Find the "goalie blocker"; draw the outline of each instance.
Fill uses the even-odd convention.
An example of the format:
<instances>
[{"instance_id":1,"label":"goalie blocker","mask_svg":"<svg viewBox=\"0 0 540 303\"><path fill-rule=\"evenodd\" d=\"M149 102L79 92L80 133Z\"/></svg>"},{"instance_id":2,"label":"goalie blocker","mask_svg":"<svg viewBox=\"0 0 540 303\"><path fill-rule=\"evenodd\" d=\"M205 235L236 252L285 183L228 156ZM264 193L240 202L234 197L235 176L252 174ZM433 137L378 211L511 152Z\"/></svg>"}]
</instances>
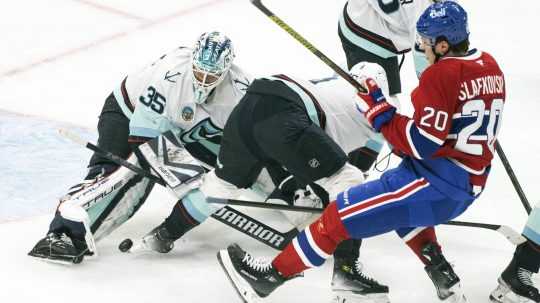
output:
<instances>
[{"instance_id":1,"label":"goalie blocker","mask_svg":"<svg viewBox=\"0 0 540 303\"><path fill-rule=\"evenodd\" d=\"M61 199L47 236L36 244L28 255L61 263L80 263L85 256L93 256L97 254L95 242L111 233L119 226L133 216L146 199L154 185L154 181L137 174L124 166L116 167L109 165L103 165L99 173L72 187L66 196ZM180 199L193 189L198 187L200 178L205 171L204 167L185 150L178 140L170 131L134 149L135 153L131 154L127 161L159 175L163 179L174 196Z\"/></svg>"}]
</instances>

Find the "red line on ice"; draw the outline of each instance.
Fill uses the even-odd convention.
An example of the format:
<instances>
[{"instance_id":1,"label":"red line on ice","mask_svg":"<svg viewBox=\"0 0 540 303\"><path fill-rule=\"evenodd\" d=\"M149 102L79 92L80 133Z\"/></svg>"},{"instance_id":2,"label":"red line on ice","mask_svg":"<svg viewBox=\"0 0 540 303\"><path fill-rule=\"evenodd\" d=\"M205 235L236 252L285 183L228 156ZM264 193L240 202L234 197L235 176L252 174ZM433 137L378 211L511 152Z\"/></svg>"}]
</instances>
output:
<instances>
[{"instance_id":1,"label":"red line on ice","mask_svg":"<svg viewBox=\"0 0 540 303\"><path fill-rule=\"evenodd\" d=\"M147 19L143 17L137 16L121 10L111 7L92 2L93 1L83 0L72 0L74 1L94 8L100 10L117 15L131 19L139 21L147 21Z\"/></svg>"},{"instance_id":2,"label":"red line on ice","mask_svg":"<svg viewBox=\"0 0 540 303\"><path fill-rule=\"evenodd\" d=\"M137 31L143 30L153 26L161 24L181 16L187 15L199 10L216 5L222 2L226 2L231 0L213 0L190 8L173 13L155 20L149 20L141 24L132 30L116 33L96 40L75 48L67 50L51 56L43 58L28 64L13 68L9 70L0 73L0 78L13 76L35 68L43 64L54 62L74 54L82 52L96 47L111 41L115 40L133 33Z\"/></svg>"}]
</instances>

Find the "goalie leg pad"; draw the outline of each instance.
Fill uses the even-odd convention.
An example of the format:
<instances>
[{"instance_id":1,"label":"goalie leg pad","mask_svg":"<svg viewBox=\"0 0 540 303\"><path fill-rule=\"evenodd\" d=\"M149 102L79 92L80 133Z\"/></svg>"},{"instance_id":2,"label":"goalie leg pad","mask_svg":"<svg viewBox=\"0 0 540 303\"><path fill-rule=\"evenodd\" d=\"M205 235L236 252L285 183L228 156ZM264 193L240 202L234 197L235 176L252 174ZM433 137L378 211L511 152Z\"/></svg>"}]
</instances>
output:
<instances>
[{"instance_id":1,"label":"goalie leg pad","mask_svg":"<svg viewBox=\"0 0 540 303\"><path fill-rule=\"evenodd\" d=\"M82 208L86 214L90 231L95 237L98 240L107 235L131 217L139 208L143 204L154 184L154 183L137 175L127 168L121 167L115 171L105 176L99 176L92 180L88 180L76 187L77 191L72 191L61 200L58 210L58 214L54 219L50 227L50 232L61 233L65 233L71 236L77 237L81 236L80 232L74 229L64 214L68 210ZM133 154L128 160L132 163L137 163Z\"/></svg>"}]
</instances>

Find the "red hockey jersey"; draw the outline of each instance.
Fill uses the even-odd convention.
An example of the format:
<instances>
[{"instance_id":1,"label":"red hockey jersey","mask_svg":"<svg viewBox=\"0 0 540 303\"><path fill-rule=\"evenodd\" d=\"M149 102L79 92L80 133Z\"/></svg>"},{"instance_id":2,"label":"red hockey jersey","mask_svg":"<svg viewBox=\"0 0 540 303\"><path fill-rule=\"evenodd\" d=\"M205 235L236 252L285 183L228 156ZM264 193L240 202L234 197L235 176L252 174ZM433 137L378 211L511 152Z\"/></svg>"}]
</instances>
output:
<instances>
[{"instance_id":1,"label":"red hockey jersey","mask_svg":"<svg viewBox=\"0 0 540 303\"><path fill-rule=\"evenodd\" d=\"M505 98L505 83L503 74L494 58L486 52L473 50L465 57L446 57L430 67L423 73L418 87L412 92L411 97L415 111L413 119L397 114L381 130L387 140L398 151L418 159L439 158L445 157L471 174L471 184L484 186L494 154L494 147L500 127Z\"/></svg>"}]
</instances>

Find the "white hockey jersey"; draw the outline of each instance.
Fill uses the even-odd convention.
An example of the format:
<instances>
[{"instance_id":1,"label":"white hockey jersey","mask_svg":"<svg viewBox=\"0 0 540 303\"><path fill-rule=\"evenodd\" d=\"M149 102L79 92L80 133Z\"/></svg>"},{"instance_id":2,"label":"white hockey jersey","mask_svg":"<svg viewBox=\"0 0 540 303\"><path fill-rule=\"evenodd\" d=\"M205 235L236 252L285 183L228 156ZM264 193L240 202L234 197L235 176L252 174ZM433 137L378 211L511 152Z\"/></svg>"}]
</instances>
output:
<instances>
[{"instance_id":1,"label":"white hockey jersey","mask_svg":"<svg viewBox=\"0 0 540 303\"><path fill-rule=\"evenodd\" d=\"M302 100L312 121L320 126L311 96L316 100L318 106L320 106L325 116L324 130L343 150L347 154L354 150L363 147L367 147L377 152L380 151L385 141L381 135L375 132L363 115L357 110L355 100L356 96L355 89L348 83L340 77L330 78L325 81L321 81L314 84L308 81L288 76L282 77L278 75L274 77L267 77L267 79L281 81L298 94ZM289 81L283 78L288 78L293 81Z\"/></svg>"},{"instance_id":2,"label":"white hockey jersey","mask_svg":"<svg viewBox=\"0 0 540 303\"><path fill-rule=\"evenodd\" d=\"M181 47L166 54L155 62L127 76L122 83L114 92L115 97L126 116L130 119L129 130L129 142L145 141L169 130L179 134L181 139L191 153L200 160L212 165L218 152L223 128L232 110L243 96L253 79L234 64L228 74L209 96L205 104L195 104L194 95L191 60L192 49Z\"/></svg>"},{"instance_id":3,"label":"white hockey jersey","mask_svg":"<svg viewBox=\"0 0 540 303\"><path fill-rule=\"evenodd\" d=\"M414 46L416 32L415 27L417 19L427 7L434 2L431 0L349 0L345 7L339 23L340 29L345 37L351 42L384 58L395 56L397 54L406 52Z\"/></svg>"}]
</instances>

